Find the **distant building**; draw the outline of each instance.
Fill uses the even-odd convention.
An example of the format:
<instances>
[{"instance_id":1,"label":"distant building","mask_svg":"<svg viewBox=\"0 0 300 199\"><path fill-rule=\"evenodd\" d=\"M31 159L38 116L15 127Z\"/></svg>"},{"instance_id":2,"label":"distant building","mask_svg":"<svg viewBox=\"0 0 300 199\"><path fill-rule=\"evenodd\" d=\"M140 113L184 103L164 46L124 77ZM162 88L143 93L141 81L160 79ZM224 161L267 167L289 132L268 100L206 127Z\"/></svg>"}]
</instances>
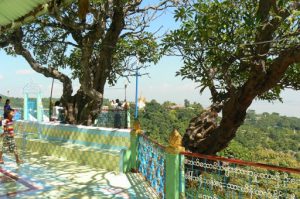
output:
<instances>
[{"instance_id":1,"label":"distant building","mask_svg":"<svg viewBox=\"0 0 300 199\"><path fill-rule=\"evenodd\" d=\"M146 98L142 96L138 99L138 105L139 109L143 109L146 105Z\"/></svg>"},{"instance_id":2,"label":"distant building","mask_svg":"<svg viewBox=\"0 0 300 199\"><path fill-rule=\"evenodd\" d=\"M180 105L176 104L176 105L169 106L169 109L173 110L178 109L183 109L186 107L184 105Z\"/></svg>"}]
</instances>

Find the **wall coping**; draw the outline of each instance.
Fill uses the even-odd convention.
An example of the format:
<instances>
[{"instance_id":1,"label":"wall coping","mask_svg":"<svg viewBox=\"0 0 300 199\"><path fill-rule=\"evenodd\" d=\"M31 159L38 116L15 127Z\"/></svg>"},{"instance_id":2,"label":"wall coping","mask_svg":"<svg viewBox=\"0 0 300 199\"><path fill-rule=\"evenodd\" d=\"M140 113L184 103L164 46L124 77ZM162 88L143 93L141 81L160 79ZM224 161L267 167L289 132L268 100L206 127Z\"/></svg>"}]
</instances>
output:
<instances>
[{"instance_id":1,"label":"wall coping","mask_svg":"<svg viewBox=\"0 0 300 199\"><path fill-rule=\"evenodd\" d=\"M46 125L53 126L60 126L71 127L84 129L93 130L100 130L116 132L121 132L130 133L132 129L120 129L116 128L100 127L89 126L79 125L63 124L56 122L42 122L32 121L18 120L15 122L29 123L33 123Z\"/></svg>"}]
</instances>

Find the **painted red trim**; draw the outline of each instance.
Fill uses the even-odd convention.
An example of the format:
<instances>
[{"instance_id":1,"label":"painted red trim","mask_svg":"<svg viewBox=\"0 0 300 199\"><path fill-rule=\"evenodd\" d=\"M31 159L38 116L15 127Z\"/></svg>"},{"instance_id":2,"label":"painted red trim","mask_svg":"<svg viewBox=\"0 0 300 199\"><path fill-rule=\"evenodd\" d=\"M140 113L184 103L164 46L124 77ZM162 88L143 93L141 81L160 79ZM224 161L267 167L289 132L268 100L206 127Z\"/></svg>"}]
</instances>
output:
<instances>
[{"instance_id":1,"label":"painted red trim","mask_svg":"<svg viewBox=\"0 0 300 199\"><path fill-rule=\"evenodd\" d=\"M240 165L257 167L265 169L280 171L285 172L300 174L300 169L292 168L281 167L277 166L269 165L261 163L245 161L237 159L231 158L227 158L218 156L206 155L196 153L186 152L181 152L180 154L187 156L194 157L202 158L212 160L218 161L217 160L225 162L234 163ZM139 134L143 137L149 141L152 142L160 148L164 150L166 149L166 147L151 139L147 136L144 134Z\"/></svg>"},{"instance_id":2,"label":"painted red trim","mask_svg":"<svg viewBox=\"0 0 300 199\"><path fill-rule=\"evenodd\" d=\"M290 168L275 166L259 163L254 162L250 162L237 159L234 159L217 156L205 155L196 153L186 152L181 152L180 154L191 157L195 157L204 159L215 160L232 163L240 165L250 166L257 167L265 169L280 171L300 174L300 169Z\"/></svg>"},{"instance_id":3,"label":"painted red trim","mask_svg":"<svg viewBox=\"0 0 300 199\"><path fill-rule=\"evenodd\" d=\"M149 137L144 134L140 134L142 137L151 142L152 142L160 148L164 150L166 149L166 147L151 139Z\"/></svg>"}]
</instances>

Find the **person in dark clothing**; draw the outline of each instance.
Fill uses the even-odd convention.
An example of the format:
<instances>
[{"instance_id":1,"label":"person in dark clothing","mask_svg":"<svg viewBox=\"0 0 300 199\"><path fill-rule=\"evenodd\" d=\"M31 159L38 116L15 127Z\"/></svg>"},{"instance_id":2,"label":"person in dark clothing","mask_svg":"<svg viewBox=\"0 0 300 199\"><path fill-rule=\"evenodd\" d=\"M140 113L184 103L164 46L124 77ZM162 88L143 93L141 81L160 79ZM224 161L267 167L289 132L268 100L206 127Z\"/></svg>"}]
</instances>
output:
<instances>
[{"instance_id":1,"label":"person in dark clothing","mask_svg":"<svg viewBox=\"0 0 300 199\"><path fill-rule=\"evenodd\" d=\"M123 109L122 107L122 103L118 100L120 99L116 99L116 103L117 105L115 109L114 122L114 128L121 128L121 110Z\"/></svg>"},{"instance_id":2,"label":"person in dark clothing","mask_svg":"<svg viewBox=\"0 0 300 199\"><path fill-rule=\"evenodd\" d=\"M13 110L10 105L10 101L8 98L5 103L3 111L4 111L4 119L8 119L7 118L9 111Z\"/></svg>"}]
</instances>

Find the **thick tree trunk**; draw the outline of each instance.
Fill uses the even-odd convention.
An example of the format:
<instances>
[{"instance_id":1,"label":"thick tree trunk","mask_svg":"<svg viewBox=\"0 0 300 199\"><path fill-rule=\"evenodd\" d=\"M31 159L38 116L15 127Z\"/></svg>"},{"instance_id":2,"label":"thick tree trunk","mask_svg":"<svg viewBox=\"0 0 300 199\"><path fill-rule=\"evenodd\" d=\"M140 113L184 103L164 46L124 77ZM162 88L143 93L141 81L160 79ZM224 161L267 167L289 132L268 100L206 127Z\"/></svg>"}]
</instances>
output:
<instances>
[{"instance_id":1,"label":"thick tree trunk","mask_svg":"<svg viewBox=\"0 0 300 199\"><path fill-rule=\"evenodd\" d=\"M65 101L63 104L65 111L65 119L67 123L71 124L92 125L97 118L101 111L101 110L103 99L97 100L93 100L85 94L82 90L83 89L79 89L76 94L72 97L70 101Z\"/></svg>"},{"instance_id":2,"label":"thick tree trunk","mask_svg":"<svg viewBox=\"0 0 300 199\"><path fill-rule=\"evenodd\" d=\"M235 106L226 107L232 110L230 116L224 114L221 121L219 126L216 121L215 112L209 109L204 112L191 120L189 126L186 131L183 137L183 144L185 148L193 152L204 154L215 154L223 149L227 147L228 143L233 139L238 128L243 122L245 118L248 106L241 107L238 111Z\"/></svg>"},{"instance_id":3,"label":"thick tree trunk","mask_svg":"<svg viewBox=\"0 0 300 199\"><path fill-rule=\"evenodd\" d=\"M222 109L220 108L214 108L214 106L195 118L192 119L186 132L183 138L183 144L185 148L193 152L205 154L215 154L228 146L229 142L234 138L237 130L243 122L246 116L246 112L248 108L251 104L253 100L258 94L258 90L255 89L257 83L261 77L255 77L257 78L248 81L243 88L242 88L233 95L231 96L229 100L222 105ZM215 114L221 110L222 110L222 119L218 125L216 121L217 114Z\"/></svg>"},{"instance_id":4,"label":"thick tree trunk","mask_svg":"<svg viewBox=\"0 0 300 199\"><path fill-rule=\"evenodd\" d=\"M43 74L46 77L51 77L58 80L63 83L63 93L61 99L64 109L65 118L65 122L72 124L92 125L99 114L100 113L103 100L103 94L105 81L102 82L100 86L98 84L96 89L87 86L80 89L77 92L73 97L72 94L73 91L71 79L66 75L53 68L48 67L44 67L37 62L33 57L29 51L23 47L22 42L22 37L23 33L21 29L17 29L15 33L11 39L11 43L14 45L16 53L23 56L30 65L32 69L39 73ZM88 66L90 62L86 62L86 66Z\"/></svg>"}]
</instances>

